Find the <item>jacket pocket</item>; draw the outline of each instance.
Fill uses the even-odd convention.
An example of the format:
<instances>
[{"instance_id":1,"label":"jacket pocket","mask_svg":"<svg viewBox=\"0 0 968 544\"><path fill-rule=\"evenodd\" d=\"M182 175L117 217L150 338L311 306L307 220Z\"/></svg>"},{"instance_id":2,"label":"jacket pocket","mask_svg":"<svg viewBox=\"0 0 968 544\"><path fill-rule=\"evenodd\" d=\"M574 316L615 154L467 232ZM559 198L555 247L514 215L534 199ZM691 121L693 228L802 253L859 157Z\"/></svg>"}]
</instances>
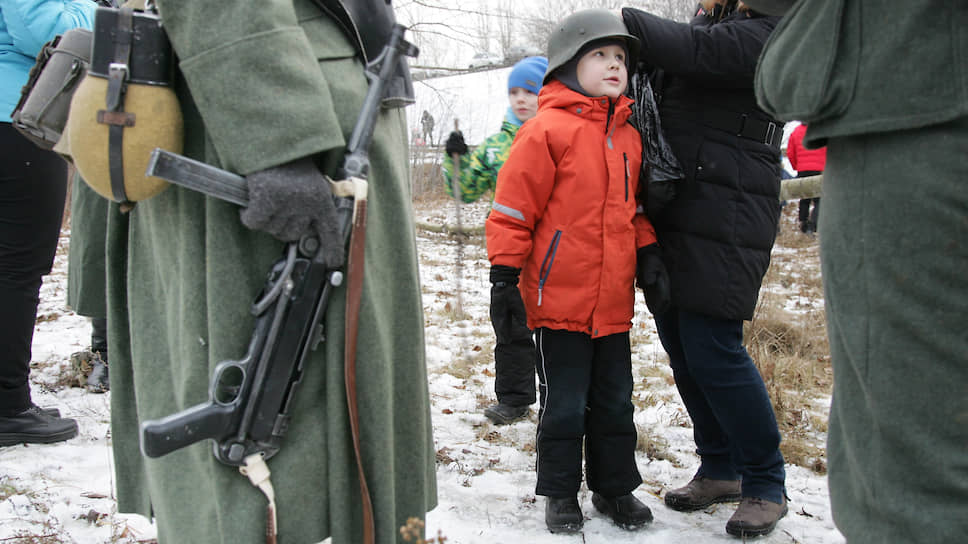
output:
<instances>
[{"instance_id":1,"label":"jacket pocket","mask_svg":"<svg viewBox=\"0 0 968 544\"><path fill-rule=\"evenodd\" d=\"M556 230L548 247L539 270L538 290L537 307L542 305L543 288L551 271L560 240L563 233L560 229Z\"/></svg>"},{"instance_id":2,"label":"jacket pocket","mask_svg":"<svg viewBox=\"0 0 968 544\"><path fill-rule=\"evenodd\" d=\"M785 121L798 120L809 123L838 116L844 112L853 98L859 68L861 7L862 2L839 0L802 0L781 20L766 43L757 66L755 86L760 105L771 115Z\"/></svg>"}]
</instances>

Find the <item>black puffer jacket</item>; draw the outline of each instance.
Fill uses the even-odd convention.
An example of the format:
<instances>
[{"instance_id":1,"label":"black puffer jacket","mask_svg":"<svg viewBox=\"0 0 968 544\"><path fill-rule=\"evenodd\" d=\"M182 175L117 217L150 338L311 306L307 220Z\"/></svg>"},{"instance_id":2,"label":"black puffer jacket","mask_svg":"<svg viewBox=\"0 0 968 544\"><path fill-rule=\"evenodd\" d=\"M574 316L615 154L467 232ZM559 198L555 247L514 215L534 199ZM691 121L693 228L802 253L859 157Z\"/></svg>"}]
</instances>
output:
<instances>
[{"instance_id":1,"label":"black puffer jacket","mask_svg":"<svg viewBox=\"0 0 968 544\"><path fill-rule=\"evenodd\" d=\"M763 275L767 271L779 217L779 144L783 124L773 121L756 104L753 87L756 63L763 45L780 18L736 11L725 16L700 14L689 24L674 22L628 7L622 13L629 31L642 41L640 68L652 72L663 130L687 177L679 184L677 196L653 221L670 275L674 305L682 309L724 319L752 319Z\"/></svg>"}]
</instances>

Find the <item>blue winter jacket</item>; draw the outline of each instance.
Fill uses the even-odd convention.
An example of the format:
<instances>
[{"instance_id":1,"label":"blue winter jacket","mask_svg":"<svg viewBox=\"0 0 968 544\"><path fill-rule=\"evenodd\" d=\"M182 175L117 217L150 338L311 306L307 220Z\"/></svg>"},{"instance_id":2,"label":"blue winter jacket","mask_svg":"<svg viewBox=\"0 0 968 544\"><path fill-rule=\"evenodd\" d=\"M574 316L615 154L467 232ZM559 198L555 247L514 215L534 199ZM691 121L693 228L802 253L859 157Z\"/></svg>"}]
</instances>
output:
<instances>
[{"instance_id":1,"label":"blue winter jacket","mask_svg":"<svg viewBox=\"0 0 968 544\"><path fill-rule=\"evenodd\" d=\"M0 122L11 122L10 116L20 97L21 89L28 79L28 75L38 53L46 42L70 29L79 27L92 28L97 4L91 0L0 0Z\"/></svg>"}]
</instances>

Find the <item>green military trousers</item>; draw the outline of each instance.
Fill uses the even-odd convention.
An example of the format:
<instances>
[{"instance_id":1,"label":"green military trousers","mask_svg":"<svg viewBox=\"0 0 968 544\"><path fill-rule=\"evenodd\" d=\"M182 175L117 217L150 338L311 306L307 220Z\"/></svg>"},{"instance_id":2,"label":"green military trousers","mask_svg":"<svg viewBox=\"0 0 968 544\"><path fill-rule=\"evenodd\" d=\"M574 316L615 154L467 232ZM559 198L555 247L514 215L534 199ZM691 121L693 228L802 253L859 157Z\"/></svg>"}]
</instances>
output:
<instances>
[{"instance_id":1,"label":"green military trousers","mask_svg":"<svg viewBox=\"0 0 968 544\"><path fill-rule=\"evenodd\" d=\"M821 252L834 385L828 440L830 496L835 522L851 544L895 542L962 542L968 533L968 159L968 117L920 129L829 139L823 198L826 206L820 220Z\"/></svg>"}]
</instances>

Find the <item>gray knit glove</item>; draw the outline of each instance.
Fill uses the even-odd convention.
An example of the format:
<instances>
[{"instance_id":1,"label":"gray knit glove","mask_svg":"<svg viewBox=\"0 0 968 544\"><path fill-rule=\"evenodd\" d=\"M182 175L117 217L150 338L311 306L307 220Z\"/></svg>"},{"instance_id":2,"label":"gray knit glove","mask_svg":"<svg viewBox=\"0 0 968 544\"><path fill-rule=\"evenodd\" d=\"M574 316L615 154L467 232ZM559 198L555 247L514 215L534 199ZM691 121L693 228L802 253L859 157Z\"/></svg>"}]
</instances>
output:
<instances>
[{"instance_id":1,"label":"gray knit glove","mask_svg":"<svg viewBox=\"0 0 968 544\"><path fill-rule=\"evenodd\" d=\"M247 176L249 199L249 206L240 211L241 222L249 229L265 231L283 242L297 241L304 235L314 236L319 240L323 261L328 268L336 268L343 265L344 257L344 241L340 231L330 183L320 172L309 156L253 173Z\"/></svg>"}]
</instances>

